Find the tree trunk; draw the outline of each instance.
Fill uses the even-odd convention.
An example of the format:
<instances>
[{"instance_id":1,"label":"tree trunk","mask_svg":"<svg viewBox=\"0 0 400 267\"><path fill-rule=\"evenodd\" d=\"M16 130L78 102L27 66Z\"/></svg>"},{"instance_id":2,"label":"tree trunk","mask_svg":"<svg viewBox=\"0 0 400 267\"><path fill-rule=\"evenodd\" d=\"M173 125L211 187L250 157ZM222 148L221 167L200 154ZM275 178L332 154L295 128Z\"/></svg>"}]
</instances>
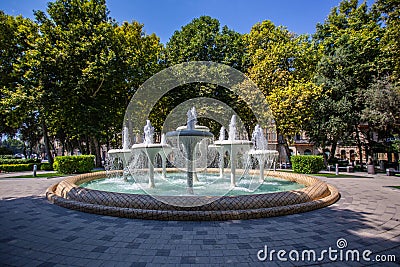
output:
<instances>
[{"instance_id":1,"label":"tree trunk","mask_svg":"<svg viewBox=\"0 0 400 267\"><path fill-rule=\"evenodd\" d=\"M86 149L85 153L81 153L84 154L92 154L91 151L91 147L90 140L86 135L85 139L86 139L85 143L86 147Z\"/></svg>"},{"instance_id":2,"label":"tree trunk","mask_svg":"<svg viewBox=\"0 0 400 267\"><path fill-rule=\"evenodd\" d=\"M42 127L43 135L44 140L45 152L47 155L49 164L52 165L54 161L53 158L53 156L50 149L50 143L48 135L48 132L46 124L43 119L42 123Z\"/></svg>"},{"instance_id":3,"label":"tree trunk","mask_svg":"<svg viewBox=\"0 0 400 267\"><path fill-rule=\"evenodd\" d=\"M286 154L288 158L287 160L291 165L291 154L289 146L287 139L284 139L284 144L283 144Z\"/></svg>"},{"instance_id":4,"label":"tree trunk","mask_svg":"<svg viewBox=\"0 0 400 267\"><path fill-rule=\"evenodd\" d=\"M61 141L62 149L62 156L65 156L65 141L63 141L62 143Z\"/></svg>"},{"instance_id":5,"label":"tree trunk","mask_svg":"<svg viewBox=\"0 0 400 267\"><path fill-rule=\"evenodd\" d=\"M330 162L334 159L337 146L337 142L336 140L332 142L330 153L329 157L328 162Z\"/></svg>"},{"instance_id":6,"label":"tree trunk","mask_svg":"<svg viewBox=\"0 0 400 267\"><path fill-rule=\"evenodd\" d=\"M372 147L368 147L371 146L372 146L372 144L370 136L370 131L368 130L366 134L367 138L367 142L365 146L366 154L366 163L368 164L370 158L373 158L373 151Z\"/></svg>"},{"instance_id":7,"label":"tree trunk","mask_svg":"<svg viewBox=\"0 0 400 267\"><path fill-rule=\"evenodd\" d=\"M363 163L362 165L363 159L362 145L361 143L359 131L360 130L356 129L356 135L357 145L359 152L360 164L360 168L362 172L363 169Z\"/></svg>"},{"instance_id":8,"label":"tree trunk","mask_svg":"<svg viewBox=\"0 0 400 267\"><path fill-rule=\"evenodd\" d=\"M27 151L26 146L24 141L23 150L23 154L26 159L28 158L27 153Z\"/></svg>"},{"instance_id":9,"label":"tree trunk","mask_svg":"<svg viewBox=\"0 0 400 267\"><path fill-rule=\"evenodd\" d=\"M100 144L96 138L93 138L92 141L93 146L93 150L92 151L95 156L95 166L99 168L100 167L102 167L101 154Z\"/></svg>"},{"instance_id":10,"label":"tree trunk","mask_svg":"<svg viewBox=\"0 0 400 267\"><path fill-rule=\"evenodd\" d=\"M324 165L327 169L328 165L328 158L326 152L325 154L325 150L326 148L324 144L322 147L321 145L322 149L322 152L323 150L322 154L324 162Z\"/></svg>"}]
</instances>

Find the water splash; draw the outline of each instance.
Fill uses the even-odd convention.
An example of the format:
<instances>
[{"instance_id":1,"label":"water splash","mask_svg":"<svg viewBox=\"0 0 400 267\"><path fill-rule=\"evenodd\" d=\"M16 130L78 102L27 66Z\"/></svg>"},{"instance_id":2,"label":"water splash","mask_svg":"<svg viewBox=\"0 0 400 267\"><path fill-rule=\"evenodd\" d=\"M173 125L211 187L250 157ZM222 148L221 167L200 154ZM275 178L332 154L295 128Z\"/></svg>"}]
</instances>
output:
<instances>
[{"instance_id":1,"label":"water splash","mask_svg":"<svg viewBox=\"0 0 400 267\"><path fill-rule=\"evenodd\" d=\"M190 130L194 130L197 122L197 113L195 107L192 107L187 113L187 129Z\"/></svg>"},{"instance_id":2,"label":"water splash","mask_svg":"<svg viewBox=\"0 0 400 267\"><path fill-rule=\"evenodd\" d=\"M128 127L124 127L123 130L123 149L125 150L129 149L130 141L129 131Z\"/></svg>"},{"instance_id":3,"label":"water splash","mask_svg":"<svg viewBox=\"0 0 400 267\"><path fill-rule=\"evenodd\" d=\"M237 131L236 124L237 126L236 119L236 115L233 115L230 122L229 127L229 133L228 140L232 141L236 140L237 136Z\"/></svg>"},{"instance_id":4,"label":"water splash","mask_svg":"<svg viewBox=\"0 0 400 267\"><path fill-rule=\"evenodd\" d=\"M225 128L223 125L220 130L219 139L219 141L224 141L225 139Z\"/></svg>"},{"instance_id":5,"label":"water splash","mask_svg":"<svg viewBox=\"0 0 400 267\"><path fill-rule=\"evenodd\" d=\"M165 134L163 134L162 133L161 138L160 144L164 146L167 144L165 136Z\"/></svg>"}]
</instances>

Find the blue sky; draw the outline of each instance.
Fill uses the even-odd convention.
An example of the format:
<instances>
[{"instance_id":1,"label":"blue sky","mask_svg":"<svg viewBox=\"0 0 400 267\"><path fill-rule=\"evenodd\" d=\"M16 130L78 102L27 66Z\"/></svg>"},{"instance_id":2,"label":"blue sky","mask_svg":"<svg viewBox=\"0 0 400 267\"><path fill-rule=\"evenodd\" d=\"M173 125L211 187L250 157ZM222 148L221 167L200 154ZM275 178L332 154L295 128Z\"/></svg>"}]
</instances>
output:
<instances>
[{"instance_id":1,"label":"blue sky","mask_svg":"<svg viewBox=\"0 0 400 267\"><path fill-rule=\"evenodd\" d=\"M307 33L311 34L315 32L315 26L318 22L322 24L332 8L340 3L340 0L139 0L107 0L107 5L110 12L110 16L114 18L119 22L136 20L144 24L145 31L149 34L154 32L160 37L162 42L166 43L173 33L188 23L194 18L204 15L208 15L218 19L222 25L226 25L230 28L241 33L247 33L255 23L265 20L270 20L276 25L282 25L287 27L291 31L300 34ZM47 5L48 0L0 0L0 9L11 15L17 15L21 14L25 17L33 18L33 10L45 10ZM369 6L374 1L368 0Z\"/></svg>"}]
</instances>

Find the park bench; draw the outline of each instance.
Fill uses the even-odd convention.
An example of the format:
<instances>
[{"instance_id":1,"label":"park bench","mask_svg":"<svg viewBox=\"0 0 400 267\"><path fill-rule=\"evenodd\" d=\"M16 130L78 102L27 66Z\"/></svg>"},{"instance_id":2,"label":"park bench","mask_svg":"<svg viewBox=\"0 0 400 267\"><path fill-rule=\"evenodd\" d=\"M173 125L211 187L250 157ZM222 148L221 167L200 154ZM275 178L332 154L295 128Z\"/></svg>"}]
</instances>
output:
<instances>
[{"instance_id":1,"label":"park bench","mask_svg":"<svg viewBox=\"0 0 400 267\"><path fill-rule=\"evenodd\" d=\"M342 167L338 167L340 173L340 171L342 171L350 173L354 172L354 167L352 166L340 166ZM328 171L336 171L336 166L334 165L328 165Z\"/></svg>"},{"instance_id":2,"label":"park bench","mask_svg":"<svg viewBox=\"0 0 400 267\"><path fill-rule=\"evenodd\" d=\"M394 176L396 174L400 174L400 171L396 170L393 168L390 168L386 169L386 175L389 176Z\"/></svg>"}]
</instances>

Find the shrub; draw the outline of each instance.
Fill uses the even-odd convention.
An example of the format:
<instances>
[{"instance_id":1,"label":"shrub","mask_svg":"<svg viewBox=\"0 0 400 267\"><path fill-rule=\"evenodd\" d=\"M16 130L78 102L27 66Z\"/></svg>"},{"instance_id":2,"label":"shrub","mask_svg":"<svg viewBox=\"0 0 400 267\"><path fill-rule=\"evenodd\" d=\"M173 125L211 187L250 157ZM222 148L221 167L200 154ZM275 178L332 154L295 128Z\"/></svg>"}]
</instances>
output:
<instances>
[{"instance_id":1,"label":"shrub","mask_svg":"<svg viewBox=\"0 0 400 267\"><path fill-rule=\"evenodd\" d=\"M10 154L8 155L1 155L0 153L0 159L11 159L16 158L14 156Z\"/></svg>"},{"instance_id":2,"label":"shrub","mask_svg":"<svg viewBox=\"0 0 400 267\"><path fill-rule=\"evenodd\" d=\"M13 159L5 158L7 159L1 158L0 159L0 164L30 164L28 163L40 164L41 160L39 159Z\"/></svg>"},{"instance_id":3,"label":"shrub","mask_svg":"<svg viewBox=\"0 0 400 267\"><path fill-rule=\"evenodd\" d=\"M12 157L12 150L6 147L0 147L0 155L5 155L9 156L10 154Z\"/></svg>"},{"instance_id":4,"label":"shrub","mask_svg":"<svg viewBox=\"0 0 400 267\"><path fill-rule=\"evenodd\" d=\"M57 156L54 161L53 166L54 170L58 171L57 172L65 174L82 173L90 172L94 167L94 162L95 156L93 155L82 155L78 156Z\"/></svg>"},{"instance_id":5,"label":"shrub","mask_svg":"<svg viewBox=\"0 0 400 267\"><path fill-rule=\"evenodd\" d=\"M324 168L324 164L323 157L321 156L301 155L297 155L299 156L292 156L291 158L293 169L294 172L308 174L317 173L323 169Z\"/></svg>"},{"instance_id":6,"label":"shrub","mask_svg":"<svg viewBox=\"0 0 400 267\"><path fill-rule=\"evenodd\" d=\"M42 163L40 167L40 170L48 171L52 171L53 170L53 166L49 163Z\"/></svg>"},{"instance_id":7,"label":"shrub","mask_svg":"<svg viewBox=\"0 0 400 267\"><path fill-rule=\"evenodd\" d=\"M30 163L26 164L1 164L0 167L0 171L7 172L11 172L28 171L32 171L33 169L33 165L35 165L35 163ZM36 165L38 165L37 163Z\"/></svg>"}]
</instances>

